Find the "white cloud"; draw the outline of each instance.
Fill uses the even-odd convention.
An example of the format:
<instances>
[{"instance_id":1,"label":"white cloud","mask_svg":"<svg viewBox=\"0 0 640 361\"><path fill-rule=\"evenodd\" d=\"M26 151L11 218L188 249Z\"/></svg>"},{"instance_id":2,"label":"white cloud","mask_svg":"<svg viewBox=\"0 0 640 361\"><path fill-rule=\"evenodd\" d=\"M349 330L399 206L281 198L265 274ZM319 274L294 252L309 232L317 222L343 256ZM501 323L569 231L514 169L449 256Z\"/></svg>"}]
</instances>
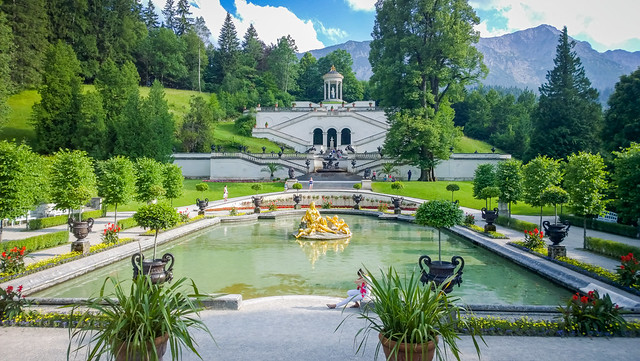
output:
<instances>
[{"instance_id":1,"label":"white cloud","mask_svg":"<svg viewBox=\"0 0 640 361\"><path fill-rule=\"evenodd\" d=\"M346 0L346 1L348 5L352 10L359 11L373 11L375 10L375 6L376 0Z\"/></svg>"},{"instance_id":2,"label":"white cloud","mask_svg":"<svg viewBox=\"0 0 640 361\"><path fill-rule=\"evenodd\" d=\"M323 34L330 40L334 42L338 42L348 37L348 33L345 31L341 29L337 28L326 28L322 22L318 21L318 25L320 26L320 30L322 34Z\"/></svg>"},{"instance_id":3,"label":"white cloud","mask_svg":"<svg viewBox=\"0 0 640 361\"><path fill-rule=\"evenodd\" d=\"M260 6L249 3L245 0L235 0L235 4L239 20L235 22L239 38L243 36L250 24L254 24L260 38L266 43L277 43L277 40L283 36L290 35L295 39L299 52L326 47L323 43L318 40L318 35L311 20L303 20L299 18L287 8L279 6Z\"/></svg>"},{"instance_id":4,"label":"white cloud","mask_svg":"<svg viewBox=\"0 0 640 361\"><path fill-rule=\"evenodd\" d=\"M236 14L232 14L238 37L241 41L250 24L254 24L260 39L267 44L276 43L281 36L291 35L295 40L299 52L326 47L323 43L318 40L318 35L314 27L313 21L300 19L287 8L279 6L260 6L252 4L245 0L235 0ZM191 10L194 17L202 16L212 34L212 41L217 44L217 40L227 12L221 5L219 0L202 0L197 2L199 8L192 6ZM166 0L153 0L157 8L160 12L165 6ZM334 36L341 36L340 29L326 29Z\"/></svg>"},{"instance_id":5,"label":"white cloud","mask_svg":"<svg viewBox=\"0 0 640 361\"><path fill-rule=\"evenodd\" d=\"M510 32L535 27L541 24L548 24L560 29L566 25L570 36L590 38L594 46L601 45L601 50L619 47L633 39L640 39L640 28L637 24L637 16L640 12L640 2L625 0L524 0L474 0L469 3L476 9L497 11L506 21L506 28L497 30L494 26L488 26L492 19L481 19L482 23L477 28L483 36L497 36L501 31Z\"/></svg>"}]
</instances>

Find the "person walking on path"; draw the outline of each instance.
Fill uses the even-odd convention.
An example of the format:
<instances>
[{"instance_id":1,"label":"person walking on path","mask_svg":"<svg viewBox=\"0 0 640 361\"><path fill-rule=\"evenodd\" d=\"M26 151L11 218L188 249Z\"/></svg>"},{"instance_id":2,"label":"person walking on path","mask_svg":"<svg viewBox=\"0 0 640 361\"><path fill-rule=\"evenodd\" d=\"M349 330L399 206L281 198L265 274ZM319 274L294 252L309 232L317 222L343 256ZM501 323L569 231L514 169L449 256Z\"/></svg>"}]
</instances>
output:
<instances>
[{"instance_id":1,"label":"person walking on path","mask_svg":"<svg viewBox=\"0 0 640 361\"><path fill-rule=\"evenodd\" d=\"M408 176L407 181L411 181L411 178L412 174L411 170L408 170Z\"/></svg>"},{"instance_id":2,"label":"person walking on path","mask_svg":"<svg viewBox=\"0 0 640 361\"><path fill-rule=\"evenodd\" d=\"M376 180L376 171L375 170L373 171L372 180Z\"/></svg>"},{"instance_id":3,"label":"person walking on path","mask_svg":"<svg viewBox=\"0 0 640 361\"><path fill-rule=\"evenodd\" d=\"M226 185L225 184L223 191L223 198L226 203L228 196L228 190Z\"/></svg>"},{"instance_id":4,"label":"person walking on path","mask_svg":"<svg viewBox=\"0 0 640 361\"><path fill-rule=\"evenodd\" d=\"M310 177L309 184L309 190L312 190L313 188L313 179L314 178Z\"/></svg>"}]
</instances>

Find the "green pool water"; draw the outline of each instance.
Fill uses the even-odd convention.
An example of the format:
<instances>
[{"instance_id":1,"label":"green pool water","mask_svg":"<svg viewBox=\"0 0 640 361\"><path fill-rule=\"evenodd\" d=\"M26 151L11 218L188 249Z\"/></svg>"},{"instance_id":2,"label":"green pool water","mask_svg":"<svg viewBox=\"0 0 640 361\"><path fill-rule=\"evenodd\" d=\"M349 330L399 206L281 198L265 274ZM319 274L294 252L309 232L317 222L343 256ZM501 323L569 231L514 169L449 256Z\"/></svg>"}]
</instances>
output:
<instances>
[{"instance_id":1,"label":"green pool water","mask_svg":"<svg viewBox=\"0 0 640 361\"><path fill-rule=\"evenodd\" d=\"M297 227L300 216L233 224L222 224L178 240L159 248L159 254L170 251L175 257L174 277L191 277L203 293L240 293L244 299L281 295L308 295L345 296L348 289L353 288L357 270L364 265L373 272L392 265L402 272L420 272L416 262L421 255L426 254L437 261L437 230L404 222L380 220L374 217L343 215L354 235L347 241L330 243L309 241L299 243L292 235ZM462 286L454 288L453 293L467 304L501 304L558 305L570 295L569 291L471 243L444 231L442 237L442 259L449 261L453 255L461 255L465 260ZM106 276L114 276L126 281L133 275L130 260L124 260L40 292L35 297L87 297L96 295ZM147 257L151 257L151 251L146 251ZM331 215L325 210L322 215Z\"/></svg>"}]
</instances>

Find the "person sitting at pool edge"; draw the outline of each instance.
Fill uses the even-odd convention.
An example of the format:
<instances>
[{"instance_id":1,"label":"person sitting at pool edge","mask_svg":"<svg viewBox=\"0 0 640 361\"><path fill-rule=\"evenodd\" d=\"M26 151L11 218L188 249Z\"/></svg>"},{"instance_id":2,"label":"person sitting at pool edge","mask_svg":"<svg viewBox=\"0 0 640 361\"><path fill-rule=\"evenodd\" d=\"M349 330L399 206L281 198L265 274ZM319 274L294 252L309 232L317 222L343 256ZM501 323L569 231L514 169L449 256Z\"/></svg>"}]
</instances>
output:
<instances>
[{"instance_id":1,"label":"person sitting at pool edge","mask_svg":"<svg viewBox=\"0 0 640 361\"><path fill-rule=\"evenodd\" d=\"M357 273L358 277L354 282L356 283L357 287L356 289L352 289L347 291L347 298L343 300L336 304L327 304L327 307L331 309L338 307L346 306L350 302L356 302L351 308L359 308L360 304L359 302L369 295L369 290L365 276L363 271L360 268Z\"/></svg>"}]
</instances>

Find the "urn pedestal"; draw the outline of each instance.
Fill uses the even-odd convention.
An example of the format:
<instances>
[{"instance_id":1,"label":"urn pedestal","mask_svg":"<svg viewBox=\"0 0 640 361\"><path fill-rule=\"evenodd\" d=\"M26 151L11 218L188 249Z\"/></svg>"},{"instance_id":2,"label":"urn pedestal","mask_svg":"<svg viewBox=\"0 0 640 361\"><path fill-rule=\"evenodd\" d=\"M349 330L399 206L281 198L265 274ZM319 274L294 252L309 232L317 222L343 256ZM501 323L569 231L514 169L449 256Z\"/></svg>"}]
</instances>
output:
<instances>
[{"instance_id":1,"label":"urn pedestal","mask_svg":"<svg viewBox=\"0 0 640 361\"><path fill-rule=\"evenodd\" d=\"M196 204L198 207L199 208L198 215L204 215L209 202L208 198L203 199L205 200L200 200L198 197L196 200Z\"/></svg>"},{"instance_id":2,"label":"urn pedestal","mask_svg":"<svg viewBox=\"0 0 640 361\"><path fill-rule=\"evenodd\" d=\"M482 218L486 221L486 225L484 227L484 231L487 232L493 231L494 233L496 230L496 226L493 224L497 218L499 214L499 212L498 208L494 208L493 210L487 210L487 208L482 208L481 210L482 214Z\"/></svg>"},{"instance_id":3,"label":"urn pedestal","mask_svg":"<svg viewBox=\"0 0 640 361\"><path fill-rule=\"evenodd\" d=\"M403 197L392 197L391 199L394 207L394 214L401 214L401 205L404 199Z\"/></svg>"},{"instance_id":4,"label":"urn pedestal","mask_svg":"<svg viewBox=\"0 0 640 361\"><path fill-rule=\"evenodd\" d=\"M92 230L92 227L94 223L94 219L92 218L87 219L87 221L77 222L69 218L68 223L74 236L76 237L76 241L72 242L71 247L71 252L80 252L84 254L88 253L90 249L90 245L89 241L85 239Z\"/></svg>"},{"instance_id":5,"label":"urn pedestal","mask_svg":"<svg viewBox=\"0 0 640 361\"><path fill-rule=\"evenodd\" d=\"M548 248L548 257L553 258L551 259L556 259L560 257L566 257L566 248L565 246L555 245L549 245Z\"/></svg>"}]
</instances>

